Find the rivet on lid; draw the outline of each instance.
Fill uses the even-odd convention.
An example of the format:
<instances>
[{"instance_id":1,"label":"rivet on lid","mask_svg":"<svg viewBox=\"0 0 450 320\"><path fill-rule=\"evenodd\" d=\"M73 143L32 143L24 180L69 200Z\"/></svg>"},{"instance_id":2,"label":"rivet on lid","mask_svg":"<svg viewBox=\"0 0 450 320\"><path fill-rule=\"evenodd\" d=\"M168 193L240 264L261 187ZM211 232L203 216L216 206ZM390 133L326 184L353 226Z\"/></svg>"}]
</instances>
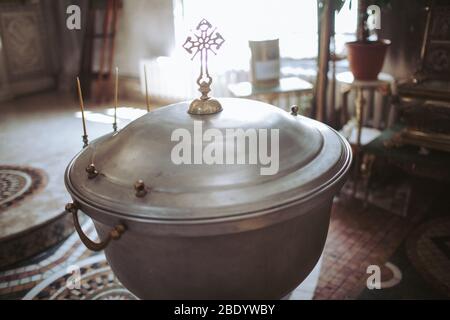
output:
<instances>
[{"instance_id":1,"label":"rivet on lid","mask_svg":"<svg viewBox=\"0 0 450 320\"><path fill-rule=\"evenodd\" d=\"M147 193L147 189L143 180L137 180L134 186L135 190L135 193L136 197L144 197Z\"/></svg>"},{"instance_id":2,"label":"rivet on lid","mask_svg":"<svg viewBox=\"0 0 450 320\"><path fill-rule=\"evenodd\" d=\"M88 174L88 179L93 179L97 177L99 173L94 164L90 164L86 169L86 171Z\"/></svg>"}]
</instances>

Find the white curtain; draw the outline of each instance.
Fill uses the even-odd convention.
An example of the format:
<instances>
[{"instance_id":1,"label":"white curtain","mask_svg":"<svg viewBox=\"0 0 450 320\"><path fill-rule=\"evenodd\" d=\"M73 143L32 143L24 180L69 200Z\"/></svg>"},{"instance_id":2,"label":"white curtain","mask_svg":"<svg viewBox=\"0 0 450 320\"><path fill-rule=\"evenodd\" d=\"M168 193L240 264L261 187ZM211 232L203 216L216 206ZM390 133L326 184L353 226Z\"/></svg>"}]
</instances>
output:
<instances>
[{"instance_id":1,"label":"white curtain","mask_svg":"<svg viewBox=\"0 0 450 320\"><path fill-rule=\"evenodd\" d=\"M74 79L79 73L85 28L88 16L88 0L41 0L46 16L51 49L51 60L57 80L57 88L61 91L71 91L74 87ZM66 10L69 5L78 5L81 10L81 30L68 30L66 24L67 15Z\"/></svg>"}]
</instances>

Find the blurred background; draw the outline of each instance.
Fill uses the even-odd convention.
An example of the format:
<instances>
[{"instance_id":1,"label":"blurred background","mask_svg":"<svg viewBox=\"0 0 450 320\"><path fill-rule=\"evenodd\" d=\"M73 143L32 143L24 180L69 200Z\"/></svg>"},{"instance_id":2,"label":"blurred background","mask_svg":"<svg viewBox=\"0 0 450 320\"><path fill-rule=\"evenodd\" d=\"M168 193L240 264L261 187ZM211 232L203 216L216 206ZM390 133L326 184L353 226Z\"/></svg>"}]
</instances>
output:
<instances>
[{"instance_id":1,"label":"blurred background","mask_svg":"<svg viewBox=\"0 0 450 320\"><path fill-rule=\"evenodd\" d=\"M65 167L82 146L82 123L75 77L80 78L89 138L94 139L113 130L115 85L117 68L117 124L119 129L148 111L168 104L198 97L199 60L192 58L183 47L187 37L198 32L197 25L204 17L225 40L217 54L209 53L209 70L213 78L212 95L216 97L234 97L262 100L289 112L296 105L300 114L323 122L337 130L351 142L354 154L352 174L334 204L328 240L322 258L308 279L291 296L295 299L355 299L448 298L450 294L450 219L449 215L450 149L450 4L443 0L89 0L0 0L0 299L95 299L99 298L130 299L135 298L117 282L102 255L93 255L83 247L74 233L72 220L63 207L69 200L63 181ZM64 289L63 283L72 272L66 269L74 263L82 265L87 287L78 292ZM366 285L368 265L381 266L382 290L372 290ZM91 221L85 218L83 227L91 238L96 236Z\"/></svg>"}]
</instances>

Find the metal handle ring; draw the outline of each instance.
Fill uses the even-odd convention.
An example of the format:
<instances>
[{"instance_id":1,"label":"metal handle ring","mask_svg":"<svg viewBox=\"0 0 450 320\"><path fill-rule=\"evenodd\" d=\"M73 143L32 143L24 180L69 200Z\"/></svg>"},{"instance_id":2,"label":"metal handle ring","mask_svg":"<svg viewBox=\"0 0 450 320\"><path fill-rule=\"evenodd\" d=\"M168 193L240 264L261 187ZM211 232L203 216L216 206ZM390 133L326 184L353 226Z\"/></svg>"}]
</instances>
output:
<instances>
[{"instance_id":1,"label":"metal handle ring","mask_svg":"<svg viewBox=\"0 0 450 320\"><path fill-rule=\"evenodd\" d=\"M116 225L109 233L106 239L98 243L91 240L86 236L81 227L79 222L78 215L78 206L74 203L68 203L65 208L68 212L72 213L75 228L80 238L80 239L87 248L93 251L100 251L106 248L111 240L118 240L125 231L126 229L124 225L120 224Z\"/></svg>"}]
</instances>

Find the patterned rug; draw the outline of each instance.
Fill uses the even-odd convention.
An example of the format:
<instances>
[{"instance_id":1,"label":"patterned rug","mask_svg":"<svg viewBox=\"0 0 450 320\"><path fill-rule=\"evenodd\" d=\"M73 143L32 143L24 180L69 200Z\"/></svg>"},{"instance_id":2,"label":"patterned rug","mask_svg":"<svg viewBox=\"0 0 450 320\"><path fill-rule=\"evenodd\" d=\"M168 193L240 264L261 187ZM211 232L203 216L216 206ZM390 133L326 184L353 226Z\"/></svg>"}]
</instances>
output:
<instances>
[{"instance_id":1,"label":"patterned rug","mask_svg":"<svg viewBox=\"0 0 450 320\"><path fill-rule=\"evenodd\" d=\"M367 271L369 266L374 265L380 267L382 287L388 287L396 284L401 276L401 271L397 270L396 266L389 262L390 257L406 237L414 225L411 221L372 206L365 208L360 201L347 199L343 202L341 198L334 204L329 232L323 255L324 257L318 284L314 295L314 299L356 299L366 287L366 282L369 275Z\"/></svg>"},{"instance_id":2,"label":"patterned rug","mask_svg":"<svg viewBox=\"0 0 450 320\"><path fill-rule=\"evenodd\" d=\"M319 282L315 291L315 298L322 299L356 298L365 285L366 273L366 264L378 264L382 267L384 286L394 285L399 273L393 265L385 264L390 254L394 250L409 228L402 218L391 214L369 211L363 212L353 204L349 207L336 203L333 210L328 238L322 260ZM133 295L126 290L114 276L105 259L104 254L93 254L82 245L75 232L58 248L14 269L0 273L0 299L136 299ZM89 220L82 226L90 238L95 238L96 234L91 221Z\"/></svg>"},{"instance_id":3,"label":"patterned rug","mask_svg":"<svg viewBox=\"0 0 450 320\"><path fill-rule=\"evenodd\" d=\"M0 165L0 213L8 208L25 200L29 196L43 189L47 182L47 178L45 174L42 170L30 167L14 166Z\"/></svg>"},{"instance_id":4,"label":"patterned rug","mask_svg":"<svg viewBox=\"0 0 450 320\"><path fill-rule=\"evenodd\" d=\"M414 266L428 282L432 284L436 289L450 297L450 217L436 219L418 227L409 238L407 242L407 253L410 260Z\"/></svg>"},{"instance_id":5,"label":"patterned rug","mask_svg":"<svg viewBox=\"0 0 450 320\"><path fill-rule=\"evenodd\" d=\"M0 272L0 299L51 300L69 299L76 300L137 300L135 296L126 289L114 275L103 253L93 253L85 248L75 232L59 247L13 269L6 271ZM303 299L311 299L313 293L305 292L307 288L302 284L290 295L285 298L294 300ZM90 218L82 227L90 238L95 239L96 234ZM309 277L314 273L318 276L319 270L315 268ZM310 285L311 281L305 279L304 284Z\"/></svg>"},{"instance_id":6,"label":"patterned rug","mask_svg":"<svg viewBox=\"0 0 450 320\"><path fill-rule=\"evenodd\" d=\"M76 300L136 300L137 298L122 286L111 270L103 254L99 254L80 261L75 265L60 270L41 282L25 295L24 300L38 299L59 300L67 299Z\"/></svg>"},{"instance_id":7,"label":"patterned rug","mask_svg":"<svg viewBox=\"0 0 450 320\"><path fill-rule=\"evenodd\" d=\"M0 229L1 233L0 240L0 270L44 251L65 239L73 232L73 224L69 216L61 209L56 215L44 209L53 205L49 200L53 198L54 193L51 185L47 184L49 180L44 170L25 166L0 165Z\"/></svg>"},{"instance_id":8,"label":"patterned rug","mask_svg":"<svg viewBox=\"0 0 450 320\"><path fill-rule=\"evenodd\" d=\"M404 266L397 267L395 260L390 262L393 254L406 239L409 245L409 259L415 267L428 281L432 282L442 290L448 290L450 282L446 272L450 269L449 250L450 228L450 217L418 223L375 208L364 209L359 201L342 203L337 200L333 208L328 238L323 255L319 281L315 290L314 299L357 299L366 287L368 265L378 265L381 269L381 287L385 289L405 284L402 275ZM0 299L137 299L124 288L112 272L103 254L93 253L86 249L75 232L59 246L13 269L0 272ZM95 239L96 235L92 222L89 220L82 226L89 238ZM377 290L382 299L390 290ZM388 298L398 299L397 295ZM415 285L408 283L409 288Z\"/></svg>"},{"instance_id":9,"label":"patterned rug","mask_svg":"<svg viewBox=\"0 0 450 320\"><path fill-rule=\"evenodd\" d=\"M442 299L448 297L450 279L446 271L450 270L450 224L448 218L450 203L448 199L448 185L424 179L401 179L401 175L396 175L391 179L385 179L376 183L369 198L368 204L364 204L364 189L357 192L356 199L348 196L345 187L340 197L335 199L328 236L323 255L324 257L318 284L314 295L314 299L392 299L413 298L428 299L432 297ZM380 268L381 278L381 287L390 290L369 290L367 284L370 275L369 266L376 266ZM429 288L432 283L440 291ZM409 247L408 254L404 253L405 246Z\"/></svg>"},{"instance_id":10,"label":"patterned rug","mask_svg":"<svg viewBox=\"0 0 450 320\"><path fill-rule=\"evenodd\" d=\"M121 286L109 267L103 254L93 253L85 248L79 239L78 234L74 233L59 246L34 258L10 270L0 272L0 299L119 299L134 299L134 296ZM95 239L96 235L92 221L88 220L82 227L88 236Z\"/></svg>"}]
</instances>

